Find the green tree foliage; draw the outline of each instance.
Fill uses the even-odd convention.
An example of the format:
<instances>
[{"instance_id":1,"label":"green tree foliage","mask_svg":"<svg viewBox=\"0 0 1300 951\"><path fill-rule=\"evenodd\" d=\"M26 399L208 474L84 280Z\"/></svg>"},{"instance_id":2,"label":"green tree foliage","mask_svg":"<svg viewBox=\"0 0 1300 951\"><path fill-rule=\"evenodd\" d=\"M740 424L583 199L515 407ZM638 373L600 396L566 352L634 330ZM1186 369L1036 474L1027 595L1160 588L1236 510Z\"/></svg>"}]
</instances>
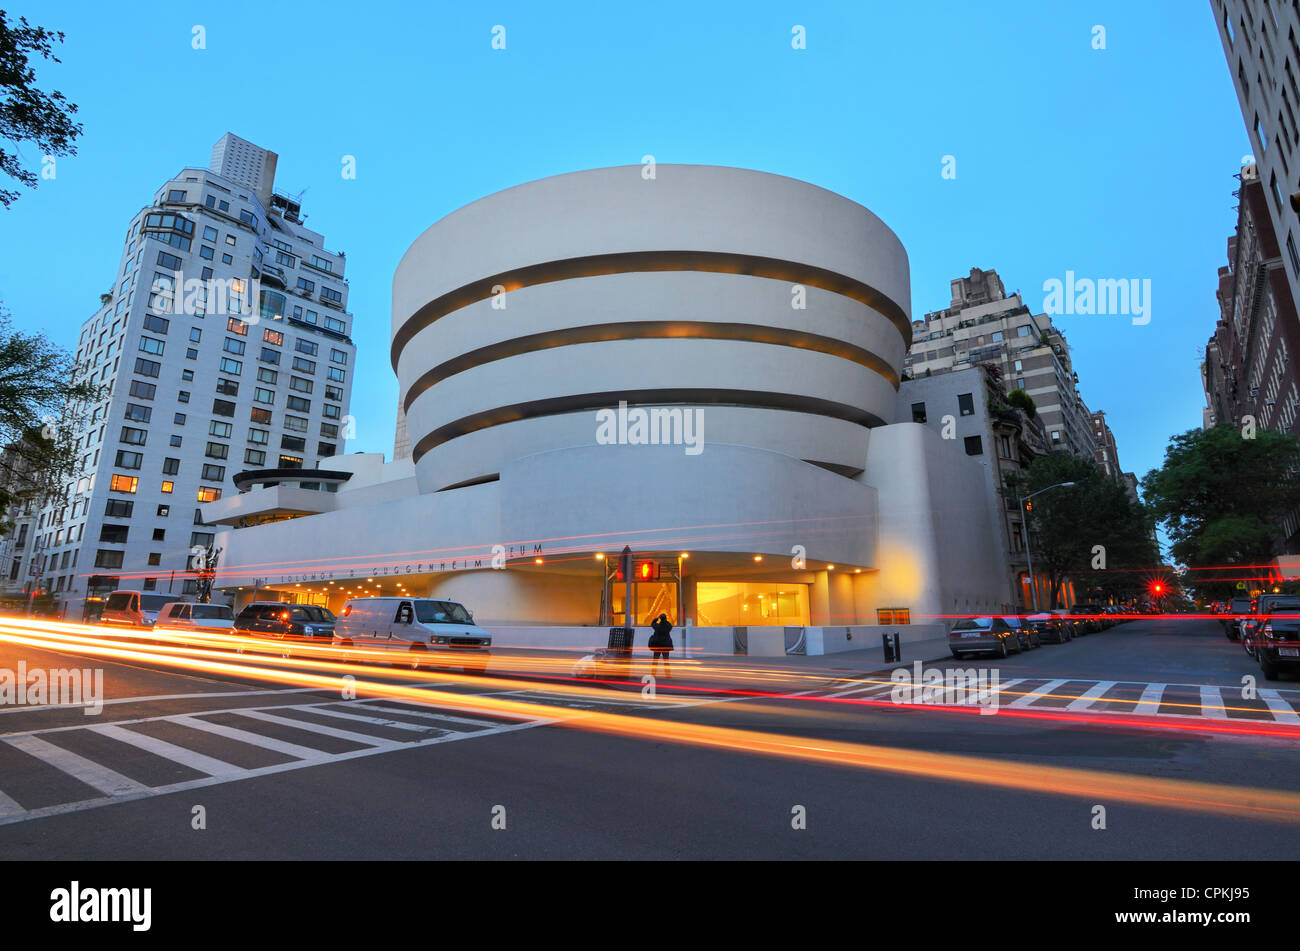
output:
<instances>
[{"instance_id":1,"label":"green tree foliage","mask_svg":"<svg viewBox=\"0 0 1300 951\"><path fill-rule=\"evenodd\" d=\"M0 448L0 516L16 503L45 496L59 489L64 474L72 470L77 456L71 439L83 403L100 398L100 389L86 382L73 383L73 357L41 335L13 331L7 314L0 308ZM0 535L6 528L0 523Z\"/></svg>"},{"instance_id":2,"label":"green tree foliage","mask_svg":"<svg viewBox=\"0 0 1300 951\"><path fill-rule=\"evenodd\" d=\"M32 59L37 58L56 63L61 61L53 54L54 44L63 42L64 34L29 25L25 18L19 17L16 24L0 9L0 138L16 145L26 142L34 143L41 155L63 156L76 154L74 142L83 127L72 119L78 108L58 91L47 93L37 88ZM0 171L33 189L38 181L37 173L26 166L17 151L0 148ZM0 189L0 204L7 207L20 196L19 191Z\"/></svg>"},{"instance_id":3,"label":"green tree foliage","mask_svg":"<svg viewBox=\"0 0 1300 951\"><path fill-rule=\"evenodd\" d=\"M1215 579L1243 577L1242 568L1261 573L1277 554L1279 540L1277 526L1283 515L1300 506L1300 484L1294 476L1300 468L1300 443L1291 435L1261 429L1248 439L1235 426L1223 425L1207 430L1193 430L1174 437L1167 448L1163 465L1143 478L1143 493L1156 518L1163 524L1171 540L1173 558L1194 568L1191 579L1202 596L1228 597L1236 584Z\"/></svg>"},{"instance_id":4,"label":"green tree foliage","mask_svg":"<svg viewBox=\"0 0 1300 951\"><path fill-rule=\"evenodd\" d=\"M1152 518L1142 505L1131 500L1124 486L1101 473L1091 461L1063 452L1054 452L1033 460L1022 483L1011 485L1011 491L1025 496L1070 481L1073 486L1054 488L1032 499L1028 520L1035 573L1047 579L1051 588L1050 607L1061 607L1060 599L1066 577L1074 577L1079 600L1090 598L1093 588L1122 597L1137 592L1141 585L1140 575L1159 565L1159 551L1152 539Z\"/></svg>"},{"instance_id":5,"label":"green tree foliage","mask_svg":"<svg viewBox=\"0 0 1300 951\"><path fill-rule=\"evenodd\" d=\"M1009 406L1021 409L1025 412L1028 417L1033 418L1037 415L1036 404L1032 398L1028 393L1021 389L1016 389L1007 394L1006 401Z\"/></svg>"}]
</instances>

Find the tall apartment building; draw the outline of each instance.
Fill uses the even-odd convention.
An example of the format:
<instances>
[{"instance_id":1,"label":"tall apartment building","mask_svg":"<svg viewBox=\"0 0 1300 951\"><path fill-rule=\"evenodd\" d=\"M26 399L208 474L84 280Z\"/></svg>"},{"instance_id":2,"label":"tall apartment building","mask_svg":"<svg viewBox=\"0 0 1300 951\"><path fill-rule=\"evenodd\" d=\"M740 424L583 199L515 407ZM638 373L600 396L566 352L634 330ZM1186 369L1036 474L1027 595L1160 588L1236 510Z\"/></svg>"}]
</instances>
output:
<instances>
[{"instance_id":1,"label":"tall apartment building","mask_svg":"<svg viewBox=\"0 0 1300 951\"><path fill-rule=\"evenodd\" d=\"M1033 398L1053 450L1063 450L1093 459L1096 451L1090 413L1080 395L1065 338L1046 315L1033 315L1018 293L1008 296L996 271L972 268L969 277L953 279L951 306L913 322L913 342L903 372L918 379L989 362L996 366L1006 390L1023 389Z\"/></svg>"},{"instance_id":2,"label":"tall apartment building","mask_svg":"<svg viewBox=\"0 0 1300 951\"><path fill-rule=\"evenodd\" d=\"M1218 269L1216 297L1220 316L1208 345L1202 372L1209 418L1218 423L1241 426L1250 418L1260 428L1300 434L1300 367L1290 360L1291 353L1300 353L1300 321L1287 277L1282 252L1268 212L1269 200L1255 165L1246 165L1239 174L1238 219L1235 233L1227 240L1228 264Z\"/></svg>"},{"instance_id":3,"label":"tall apartment building","mask_svg":"<svg viewBox=\"0 0 1300 951\"><path fill-rule=\"evenodd\" d=\"M35 564L26 568L72 617L80 617L86 598L122 587L184 596L194 591L190 549L212 544L215 526L204 523L200 506L234 490L233 475L246 470L293 470L342 452L355 358L343 255L326 249L323 235L305 227L299 202L273 190L276 155L229 134L214 147L210 168L185 168L163 185L127 225L123 248L103 304L83 326L77 344L78 373L106 389L103 402L71 410L81 462L62 494L44 507L36 523Z\"/></svg>"},{"instance_id":4,"label":"tall apartment building","mask_svg":"<svg viewBox=\"0 0 1300 951\"><path fill-rule=\"evenodd\" d=\"M1267 197L1259 217L1267 216L1285 262L1285 276L1292 300L1300 300L1300 121L1300 8L1295 0L1210 0L1234 85L1253 148L1258 178Z\"/></svg>"}]
</instances>

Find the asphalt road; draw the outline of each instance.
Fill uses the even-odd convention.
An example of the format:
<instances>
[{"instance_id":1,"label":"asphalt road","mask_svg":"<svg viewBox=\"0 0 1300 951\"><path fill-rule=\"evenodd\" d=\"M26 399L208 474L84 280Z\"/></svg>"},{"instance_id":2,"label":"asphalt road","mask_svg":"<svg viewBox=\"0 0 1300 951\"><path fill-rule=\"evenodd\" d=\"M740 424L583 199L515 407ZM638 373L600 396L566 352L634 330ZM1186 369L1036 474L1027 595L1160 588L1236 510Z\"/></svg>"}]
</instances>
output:
<instances>
[{"instance_id":1,"label":"asphalt road","mask_svg":"<svg viewBox=\"0 0 1300 951\"><path fill-rule=\"evenodd\" d=\"M0 859L559 859L768 858L949 859L1291 859L1300 843L1300 825L1279 813L1186 805L1186 781L1288 794L1300 784L1296 736L1232 732L1228 727L1300 728L1300 682L1259 683L1261 697L1241 698L1242 677L1260 672L1213 620L1145 619L1010 658L938 663L935 668L996 668L1002 686L997 714L890 703L891 686L879 678L805 666L801 683L774 688L801 696L744 696L724 669L684 681L692 692L663 687L653 699L632 688L585 687L576 695L550 683L456 682L445 690L479 700L470 705L342 698L339 694L209 674L186 674L140 663L101 662L0 642L0 668L100 666L110 701L93 717L74 707L0 707ZM714 738L713 727L737 731L728 748L674 739L683 726ZM546 715L494 714L482 699L545 704ZM784 756L752 751L768 737L791 738L808 753ZM1062 795L1061 767L1095 786ZM1162 796L1169 806L1140 801L1125 783ZM867 751L858 759L837 760L836 743ZM936 766L929 753L959 757Z\"/></svg>"}]
</instances>

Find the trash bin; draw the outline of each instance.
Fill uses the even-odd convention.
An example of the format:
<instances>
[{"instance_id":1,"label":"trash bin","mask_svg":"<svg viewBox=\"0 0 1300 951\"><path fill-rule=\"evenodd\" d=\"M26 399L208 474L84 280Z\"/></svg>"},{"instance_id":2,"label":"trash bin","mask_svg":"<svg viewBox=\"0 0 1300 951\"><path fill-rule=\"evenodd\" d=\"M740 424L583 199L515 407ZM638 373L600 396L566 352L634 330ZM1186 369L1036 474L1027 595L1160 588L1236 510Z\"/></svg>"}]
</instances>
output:
<instances>
[{"instance_id":1,"label":"trash bin","mask_svg":"<svg viewBox=\"0 0 1300 951\"><path fill-rule=\"evenodd\" d=\"M882 634L882 643L884 654L884 660L887 664L901 661L901 655L900 634L897 632L888 633Z\"/></svg>"},{"instance_id":2,"label":"trash bin","mask_svg":"<svg viewBox=\"0 0 1300 951\"><path fill-rule=\"evenodd\" d=\"M635 628L625 627L610 627L609 632L606 653L607 659L630 661L634 640Z\"/></svg>"}]
</instances>

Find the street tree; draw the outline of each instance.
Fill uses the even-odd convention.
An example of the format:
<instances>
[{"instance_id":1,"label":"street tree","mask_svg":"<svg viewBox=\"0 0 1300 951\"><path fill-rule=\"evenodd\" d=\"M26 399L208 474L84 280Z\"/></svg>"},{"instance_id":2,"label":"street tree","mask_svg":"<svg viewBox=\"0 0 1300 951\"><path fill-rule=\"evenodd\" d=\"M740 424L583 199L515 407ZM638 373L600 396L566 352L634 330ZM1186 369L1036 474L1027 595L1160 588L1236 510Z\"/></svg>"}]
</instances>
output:
<instances>
[{"instance_id":1,"label":"street tree","mask_svg":"<svg viewBox=\"0 0 1300 951\"><path fill-rule=\"evenodd\" d=\"M19 17L16 22L0 9L0 139L13 144L14 149L0 148L0 171L30 188L37 187L38 175L24 160L20 152L21 144L29 142L35 145L43 162L49 157L76 155L75 139L82 133L82 126L73 120L78 108L59 91L47 93L37 87L33 59L40 59L55 63L61 62L54 54L54 46L63 42L64 34L29 25L25 17ZM15 190L0 189L0 203L7 208L21 193Z\"/></svg>"},{"instance_id":2,"label":"street tree","mask_svg":"<svg viewBox=\"0 0 1300 951\"><path fill-rule=\"evenodd\" d=\"M1171 539L1173 558L1193 568L1189 581L1203 597L1228 598L1240 579L1264 575L1283 541L1277 528L1284 516L1300 507L1300 444L1293 435L1260 429L1247 439L1235 426L1222 425L1206 430L1192 430L1172 438L1161 467L1148 473L1142 482L1145 499Z\"/></svg>"},{"instance_id":3,"label":"street tree","mask_svg":"<svg viewBox=\"0 0 1300 951\"><path fill-rule=\"evenodd\" d=\"M0 448L0 517L13 505L32 499L42 499L60 490L65 475L73 470L77 457L72 435L87 403L101 398L101 389L85 380L74 380L75 365L72 356L42 335L13 331L8 314L0 307ZM8 530L0 518L0 535Z\"/></svg>"},{"instance_id":4,"label":"street tree","mask_svg":"<svg viewBox=\"0 0 1300 951\"><path fill-rule=\"evenodd\" d=\"M1021 481L1009 484L1014 497L1023 497L1066 482L1074 485L1052 489L1032 499L1027 516L1035 572L1048 579L1051 608L1059 607L1066 578L1073 577L1085 591L1099 590L1104 594L1127 595L1137 587L1139 572L1151 570L1159 561L1159 553L1152 537L1152 520L1142 505L1133 501L1122 484L1104 475L1091 461L1063 452L1053 452L1033 460Z\"/></svg>"}]
</instances>

